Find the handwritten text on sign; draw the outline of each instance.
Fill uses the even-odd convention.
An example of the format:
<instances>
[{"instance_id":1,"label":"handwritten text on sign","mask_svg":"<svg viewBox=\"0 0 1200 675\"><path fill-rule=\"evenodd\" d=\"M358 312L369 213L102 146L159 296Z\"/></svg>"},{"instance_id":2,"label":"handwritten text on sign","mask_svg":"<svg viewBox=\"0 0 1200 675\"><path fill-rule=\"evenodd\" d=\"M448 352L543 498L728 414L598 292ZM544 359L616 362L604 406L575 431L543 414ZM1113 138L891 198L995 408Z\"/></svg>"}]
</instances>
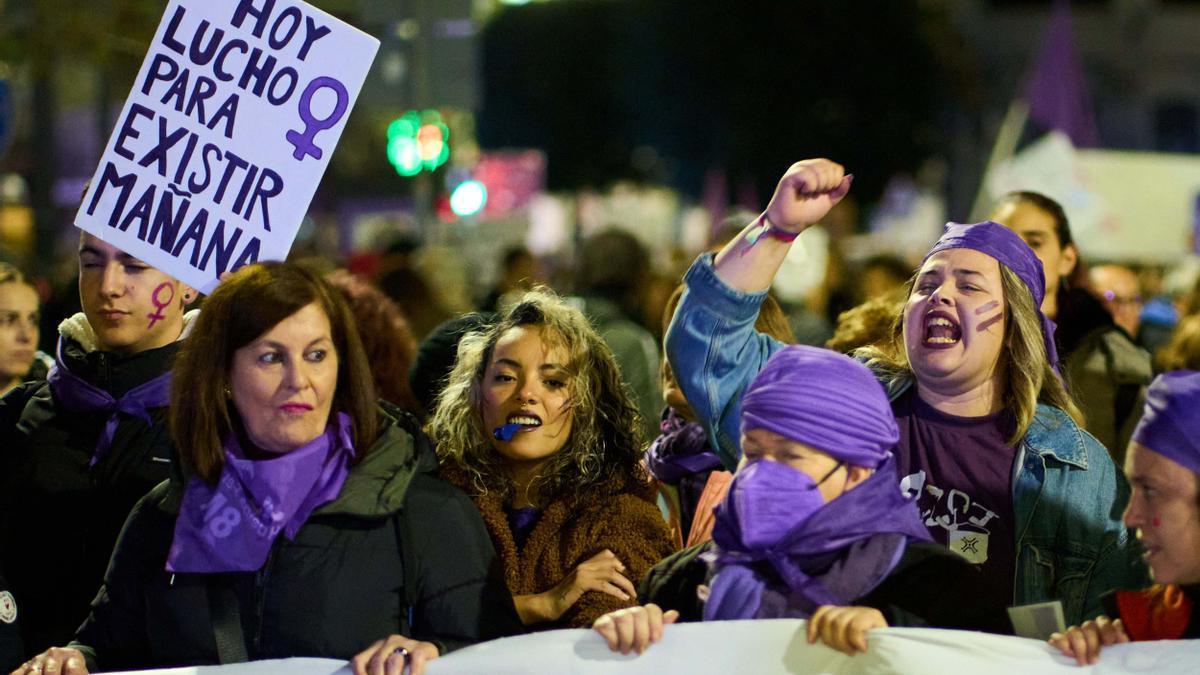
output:
<instances>
[{"instance_id":1,"label":"handwritten text on sign","mask_svg":"<svg viewBox=\"0 0 1200 675\"><path fill-rule=\"evenodd\" d=\"M292 0L171 0L75 220L78 226L192 286L209 291L221 273L261 259L284 259L341 133L379 44L375 39L303 3Z\"/></svg>"}]
</instances>

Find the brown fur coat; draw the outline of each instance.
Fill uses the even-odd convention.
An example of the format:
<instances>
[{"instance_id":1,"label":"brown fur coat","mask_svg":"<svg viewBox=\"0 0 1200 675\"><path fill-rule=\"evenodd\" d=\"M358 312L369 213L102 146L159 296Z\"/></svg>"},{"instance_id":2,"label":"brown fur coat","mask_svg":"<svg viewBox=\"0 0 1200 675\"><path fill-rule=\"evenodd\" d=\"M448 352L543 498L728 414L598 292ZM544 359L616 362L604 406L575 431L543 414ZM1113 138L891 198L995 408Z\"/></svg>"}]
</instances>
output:
<instances>
[{"instance_id":1,"label":"brown fur coat","mask_svg":"<svg viewBox=\"0 0 1200 675\"><path fill-rule=\"evenodd\" d=\"M479 497L463 471L443 464L441 471L444 478L466 492L480 512L502 563L508 588L515 595L541 593L555 586L577 566L607 548L626 566L625 576L636 586L652 566L673 552L672 538L661 513L654 502L654 490L649 484L619 486L614 489L596 490L576 498L555 500L544 508L523 549L518 551L501 498L493 492ZM557 621L535 627L541 629L590 627L597 618L608 612L637 604L637 598L626 601L605 593L589 591Z\"/></svg>"}]
</instances>

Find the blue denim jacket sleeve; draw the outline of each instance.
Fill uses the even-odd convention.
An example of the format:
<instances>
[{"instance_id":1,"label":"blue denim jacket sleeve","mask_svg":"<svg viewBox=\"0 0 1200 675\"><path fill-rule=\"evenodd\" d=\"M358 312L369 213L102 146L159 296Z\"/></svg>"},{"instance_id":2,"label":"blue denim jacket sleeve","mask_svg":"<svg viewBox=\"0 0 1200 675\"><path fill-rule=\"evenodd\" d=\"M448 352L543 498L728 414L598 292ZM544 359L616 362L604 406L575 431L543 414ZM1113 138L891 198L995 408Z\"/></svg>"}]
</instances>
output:
<instances>
[{"instance_id":1,"label":"blue denim jacket sleeve","mask_svg":"<svg viewBox=\"0 0 1200 675\"><path fill-rule=\"evenodd\" d=\"M1014 485L1014 503L1017 527L1016 604L1061 600L1067 625L1076 625L1103 612L1100 596L1113 589L1144 587L1148 577L1136 545L1121 519L1130 495L1129 485L1099 441L1079 428L1062 410L1040 404L1034 421L1023 440Z\"/></svg>"},{"instance_id":2,"label":"blue denim jacket sleeve","mask_svg":"<svg viewBox=\"0 0 1200 675\"><path fill-rule=\"evenodd\" d=\"M742 394L772 354L785 344L754 330L754 325L767 292L745 293L733 289L718 278L713 268L714 253L700 255L684 278L686 287L666 335L666 352L676 380L726 468L733 470L740 458L740 423Z\"/></svg>"}]
</instances>

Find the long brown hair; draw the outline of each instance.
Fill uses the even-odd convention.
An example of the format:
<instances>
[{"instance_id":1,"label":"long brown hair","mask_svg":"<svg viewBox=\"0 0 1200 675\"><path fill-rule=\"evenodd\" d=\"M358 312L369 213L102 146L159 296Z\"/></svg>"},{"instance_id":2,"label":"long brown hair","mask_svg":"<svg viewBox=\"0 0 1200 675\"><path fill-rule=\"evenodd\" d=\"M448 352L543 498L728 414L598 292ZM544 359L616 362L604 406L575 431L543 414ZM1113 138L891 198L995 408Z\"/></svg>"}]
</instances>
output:
<instances>
[{"instance_id":1,"label":"long brown hair","mask_svg":"<svg viewBox=\"0 0 1200 675\"><path fill-rule=\"evenodd\" d=\"M509 330L518 327L539 327L544 342L564 349L568 355L566 367L572 419L570 435L563 447L554 454L528 489L529 498L537 505L572 494L576 495L649 481L640 463L642 445L640 416L621 377L611 350L579 310L569 305L550 290L538 287L527 293L498 323L481 332L468 333L459 343L458 356L447 385L438 399L429 427L442 463L466 473L477 496L495 491L504 499L512 497L516 488L507 471L505 461L492 445L491 431L484 428L482 384L496 344Z\"/></svg>"},{"instance_id":2,"label":"long brown hair","mask_svg":"<svg viewBox=\"0 0 1200 675\"><path fill-rule=\"evenodd\" d=\"M331 412L346 412L352 420L357 462L361 460L377 437L378 427L375 387L353 318L341 295L314 273L291 263L265 262L243 267L221 282L206 300L190 335L185 339L175 362L169 421L172 438L180 453L184 468L212 484L218 480L224 463L222 440L236 431L237 413L228 396L234 354L288 317L315 302L330 320L331 335L338 358L338 378Z\"/></svg>"},{"instance_id":3,"label":"long brown hair","mask_svg":"<svg viewBox=\"0 0 1200 675\"><path fill-rule=\"evenodd\" d=\"M1072 417L1079 426L1084 426L1084 417L1048 361L1039 314L1031 293L1018 276L1002 263L998 263L1005 302L1005 350L1001 351L998 370L1004 377L1003 403L1015 419L1015 431L1008 443L1015 444L1023 438L1031 425L1039 402L1058 407ZM893 321L890 338L881 345L864 347L854 351L854 356L867 359L867 365L882 375L886 384L896 384L902 380L916 378L909 362L903 335L905 314L902 308ZM919 271L906 283L906 295L911 296Z\"/></svg>"}]
</instances>

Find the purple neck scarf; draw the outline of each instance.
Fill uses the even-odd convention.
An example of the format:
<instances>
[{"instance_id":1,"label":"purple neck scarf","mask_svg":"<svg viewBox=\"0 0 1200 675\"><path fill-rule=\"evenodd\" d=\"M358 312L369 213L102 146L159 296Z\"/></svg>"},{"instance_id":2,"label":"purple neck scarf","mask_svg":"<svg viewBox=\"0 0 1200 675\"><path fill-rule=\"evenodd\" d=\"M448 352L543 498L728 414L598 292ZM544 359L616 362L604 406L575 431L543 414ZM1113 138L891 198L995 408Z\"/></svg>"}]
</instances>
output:
<instances>
[{"instance_id":1,"label":"purple neck scarf","mask_svg":"<svg viewBox=\"0 0 1200 675\"><path fill-rule=\"evenodd\" d=\"M1195 473L1200 473L1200 371L1176 371L1160 375L1151 384L1147 391L1144 413L1133 434L1132 440Z\"/></svg>"},{"instance_id":2,"label":"purple neck scarf","mask_svg":"<svg viewBox=\"0 0 1200 675\"><path fill-rule=\"evenodd\" d=\"M74 374L66 367L63 357L63 339L59 338L55 364L49 370L47 378L54 399L67 410L74 412L102 412L110 414L89 462L89 467L94 467L109 451L122 414L140 419L149 424L154 423L147 410L166 407L170 401L171 371L166 372L126 392L120 399Z\"/></svg>"},{"instance_id":3,"label":"purple neck scarf","mask_svg":"<svg viewBox=\"0 0 1200 675\"><path fill-rule=\"evenodd\" d=\"M926 255L925 260L943 250L963 248L979 251L997 260L1015 273L1029 290L1041 321L1047 358L1055 372L1059 372L1059 360L1054 339L1055 325L1040 309L1045 293L1045 280L1042 264L1030 247L1015 232L1000 224L989 220L975 224L947 223L943 234Z\"/></svg>"},{"instance_id":4,"label":"purple neck scarf","mask_svg":"<svg viewBox=\"0 0 1200 675\"><path fill-rule=\"evenodd\" d=\"M772 356L745 392L742 401L741 433L756 429L764 429L820 450L841 461L864 468L874 468L885 462L900 435L883 386L864 365L847 356L825 349L794 344L782 349Z\"/></svg>"},{"instance_id":5,"label":"purple neck scarf","mask_svg":"<svg viewBox=\"0 0 1200 675\"><path fill-rule=\"evenodd\" d=\"M351 419L345 413L337 413L336 422L317 438L289 453L266 460L247 460L233 433L224 443L225 464L217 484L212 487L196 476L188 483L182 502L166 566L170 573L211 573L258 570L265 564L272 545L281 531L292 540L313 510L337 498L350 471L349 460L354 454Z\"/></svg>"},{"instance_id":6,"label":"purple neck scarf","mask_svg":"<svg viewBox=\"0 0 1200 675\"><path fill-rule=\"evenodd\" d=\"M656 479L669 484L677 484L683 477L722 467L722 462L709 445L706 432L701 424L687 421L668 407L660 425L660 435L653 441L644 454L647 468Z\"/></svg>"},{"instance_id":7,"label":"purple neck scarf","mask_svg":"<svg viewBox=\"0 0 1200 675\"><path fill-rule=\"evenodd\" d=\"M900 492L894 459L889 456L872 477L825 505L773 547L762 551L745 548L737 519L728 500L717 508L713 536L717 549L709 557L715 571L704 613L705 620L724 620L794 616L807 617L821 604L847 605L869 593L894 569L909 542L931 541L915 503L916 496L908 497ZM771 595L784 600L773 603L767 600Z\"/></svg>"}]
</instances>

